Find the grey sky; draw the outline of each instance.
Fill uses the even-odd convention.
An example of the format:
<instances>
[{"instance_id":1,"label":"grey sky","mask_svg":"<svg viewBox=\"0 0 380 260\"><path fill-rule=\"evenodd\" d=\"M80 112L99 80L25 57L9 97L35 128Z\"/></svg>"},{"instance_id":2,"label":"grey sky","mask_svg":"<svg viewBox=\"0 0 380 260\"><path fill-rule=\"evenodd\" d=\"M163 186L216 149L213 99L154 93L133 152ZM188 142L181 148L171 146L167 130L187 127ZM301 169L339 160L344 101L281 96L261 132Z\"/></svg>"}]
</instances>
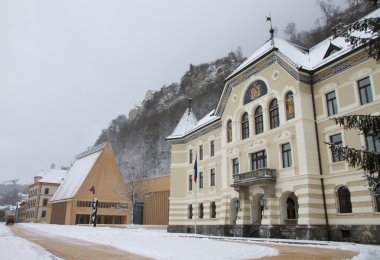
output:
<instances>
[{"instance_id":1,"label":"grey sky","mask_svg":"<svg viewBox=\"0 0 380 260\"><path fill-rule=\"evenodd\" d=\"M70 165L74 156L93 144L102 130L119 114L128 114L129 110L142 101L147 90L158 89L163 85L178 82L191 63L196 64L207 62L220 58L240 46L245 56L250 56L269 36L265 16L271 12L274 25L279 28L279 37L283 36L282 32L288 22L295 22L299 30L311 28L320 14L315 0L268 0L264 1L222 0L161 1L93 0L49 0L41 1L19 0L0 0L0 182L18 177L21 183L31 183L34 176L54 162L57 166ZM344 0L334 2L342 4Z\"/></svg>"}]
</instances>

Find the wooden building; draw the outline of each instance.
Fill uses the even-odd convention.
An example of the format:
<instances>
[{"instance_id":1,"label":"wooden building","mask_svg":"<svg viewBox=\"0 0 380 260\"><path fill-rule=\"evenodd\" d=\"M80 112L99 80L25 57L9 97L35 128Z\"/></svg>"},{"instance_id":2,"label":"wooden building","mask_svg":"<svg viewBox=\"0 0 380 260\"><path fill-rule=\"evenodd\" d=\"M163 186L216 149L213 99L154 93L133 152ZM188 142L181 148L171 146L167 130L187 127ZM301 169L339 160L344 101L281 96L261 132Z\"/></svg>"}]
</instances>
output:
<instances>
[{"instance_id":1,"label":"wooden building","mask_svg":"<svg viewBox=\"0 0 380 260\"><path fill-rule=\"evenodd\" d=\"M110 145L107 143L103 143L88 150L78 155L67 176L52 198L48 215L49 223L54 224L86 224L90 223L92 211L91 202L98 199L97 224L124 224L128 223L128 205L125 198L125 191L124 180Z\"/></svg>"}]
</instances>

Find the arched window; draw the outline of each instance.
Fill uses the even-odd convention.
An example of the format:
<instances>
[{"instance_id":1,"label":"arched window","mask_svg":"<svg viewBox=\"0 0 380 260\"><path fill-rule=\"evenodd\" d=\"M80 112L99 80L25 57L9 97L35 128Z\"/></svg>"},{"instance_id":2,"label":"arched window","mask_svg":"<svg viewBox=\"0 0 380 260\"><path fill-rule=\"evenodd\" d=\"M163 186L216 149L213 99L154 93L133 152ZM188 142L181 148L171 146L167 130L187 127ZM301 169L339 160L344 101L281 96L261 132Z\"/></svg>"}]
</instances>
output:
<instances>
[{"instance_id":1,"label":"arched window","mask_svg":"<svg viewBox=\"0 0 380 260\"><path fill-rule=\"evenodd\" d=\"M296 219L296 205L294 200L292 199L294 198L288 197L287 200L287 218L290 219Z\"/></svg>"},{"instance_id":2,"label":"arched window","mask_svg":"<svg viewBox=\"0 0 380 260\"><path fill-rule=\"evenodd\" d=\"M230 119L227 124L227 142L232 142L232 122Z\"/></svg>"},{"instance_id":3,"label":"arched window","mask_svg":"<svg viewBox=\"0 0 380 260\"><path fill-rule=\"evenodd\" d=\"M277 99L273 99L270 103L269 108L270 126L270 129L273 129L279 126L279 113Z\"/></svg>"},{"instance_id":4,"label":"arched window","mask_svg":"<svg viewBox=\"0 0 380 260\"><path fill-rule=\"evenodd\" d=\"M285 99L286 112L286 116L287 120L293 119L295 117L294 104L294 100L293 93L292 91L288 91L286 94Z\"/></svg>"},{"instance_id":5,"label":"arched window","mask_svg":"<svg viewBox=\"0 0 380 260\"><path fill-rule=\"evenodd\" d=\"M263 120L262 107L260 106L256 108L255 113L255 133L258 134L262 133L263 131Z\"/></svg>"},{"instance_id":6,"label":"arched window","mask_svg":"<svg viewBox=\"0 0 380 260\"><path fill-rule=\"evenodd\" d=\"M242 117L241 125L242 135L242 139L245 139L249 137L249 124L248 113L244 113Z\"/></svg>"},{"instance_id":7,"label":"arched window","mask_svg":"<svg viewBox=\"0 0 380 260\"><path fill-rule=\"evenodd\" d=\"M349 189L345 186L341 186L337 191L338 201L339 205L338 210L339 213L352 213L352 206L351 202L350 193Z\"/></svg>"}]
</instances>

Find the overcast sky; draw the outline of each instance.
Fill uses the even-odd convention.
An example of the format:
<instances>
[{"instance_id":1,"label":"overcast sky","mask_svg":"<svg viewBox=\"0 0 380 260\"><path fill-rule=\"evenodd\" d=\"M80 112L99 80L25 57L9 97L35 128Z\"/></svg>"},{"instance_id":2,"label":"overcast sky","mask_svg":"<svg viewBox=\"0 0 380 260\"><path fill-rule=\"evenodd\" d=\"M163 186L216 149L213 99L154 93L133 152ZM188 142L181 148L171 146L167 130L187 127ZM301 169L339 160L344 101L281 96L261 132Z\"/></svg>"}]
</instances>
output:
<instances>
[{"instance_id":1,"label":"overcast sky","mask_svg":"<svg viewBox=\"0 0 380 260\"><path fill-rule=\"evenodd\" d=\"M315 0L229 0L193 0L189 1L173 0L130 1L124 0L47 0L43 1L17 0L0 0L0 183L12 179L20 179L19 183L30 184L41 169L48 169L53 161L57 166L70 165L76 155L94 144L102 129L107 127L110 121L120 114L128 114L129 110L142 101L148 89L156 90L165 84L178 82L191 63L198 64L223 57L230 51L241 47L244 55L248 56L269 38L269 26L264 17L271 12L273 23L279 30L277 35L284 38L283 31L288 22L296 22L298 30L306 30L314 26L316 19L321 15ZM345 0L337 0L333 1L342 4Z\"/></svg>"}]
</instances>

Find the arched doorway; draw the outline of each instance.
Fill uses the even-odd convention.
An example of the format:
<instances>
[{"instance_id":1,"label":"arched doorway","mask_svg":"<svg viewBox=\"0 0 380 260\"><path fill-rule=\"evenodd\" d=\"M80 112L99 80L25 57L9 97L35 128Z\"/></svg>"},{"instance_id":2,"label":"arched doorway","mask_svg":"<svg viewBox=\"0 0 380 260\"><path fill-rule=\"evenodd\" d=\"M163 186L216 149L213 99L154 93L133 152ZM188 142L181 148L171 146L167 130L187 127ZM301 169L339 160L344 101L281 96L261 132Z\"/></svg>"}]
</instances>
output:
<instances>
[{"instance_id":1,"label":"arched doorway","mask_svg":"<svg viewBox=\"0 0 380 260\"><path fill-rule=\"evenodd\" d=\"M286 192L284 193L283 193L280 200L281 210L281 224L290 225L295 225L297 224L298 216L298 207L299 209L298 199L294 192Z\"/></svg>"}]
</instances>

